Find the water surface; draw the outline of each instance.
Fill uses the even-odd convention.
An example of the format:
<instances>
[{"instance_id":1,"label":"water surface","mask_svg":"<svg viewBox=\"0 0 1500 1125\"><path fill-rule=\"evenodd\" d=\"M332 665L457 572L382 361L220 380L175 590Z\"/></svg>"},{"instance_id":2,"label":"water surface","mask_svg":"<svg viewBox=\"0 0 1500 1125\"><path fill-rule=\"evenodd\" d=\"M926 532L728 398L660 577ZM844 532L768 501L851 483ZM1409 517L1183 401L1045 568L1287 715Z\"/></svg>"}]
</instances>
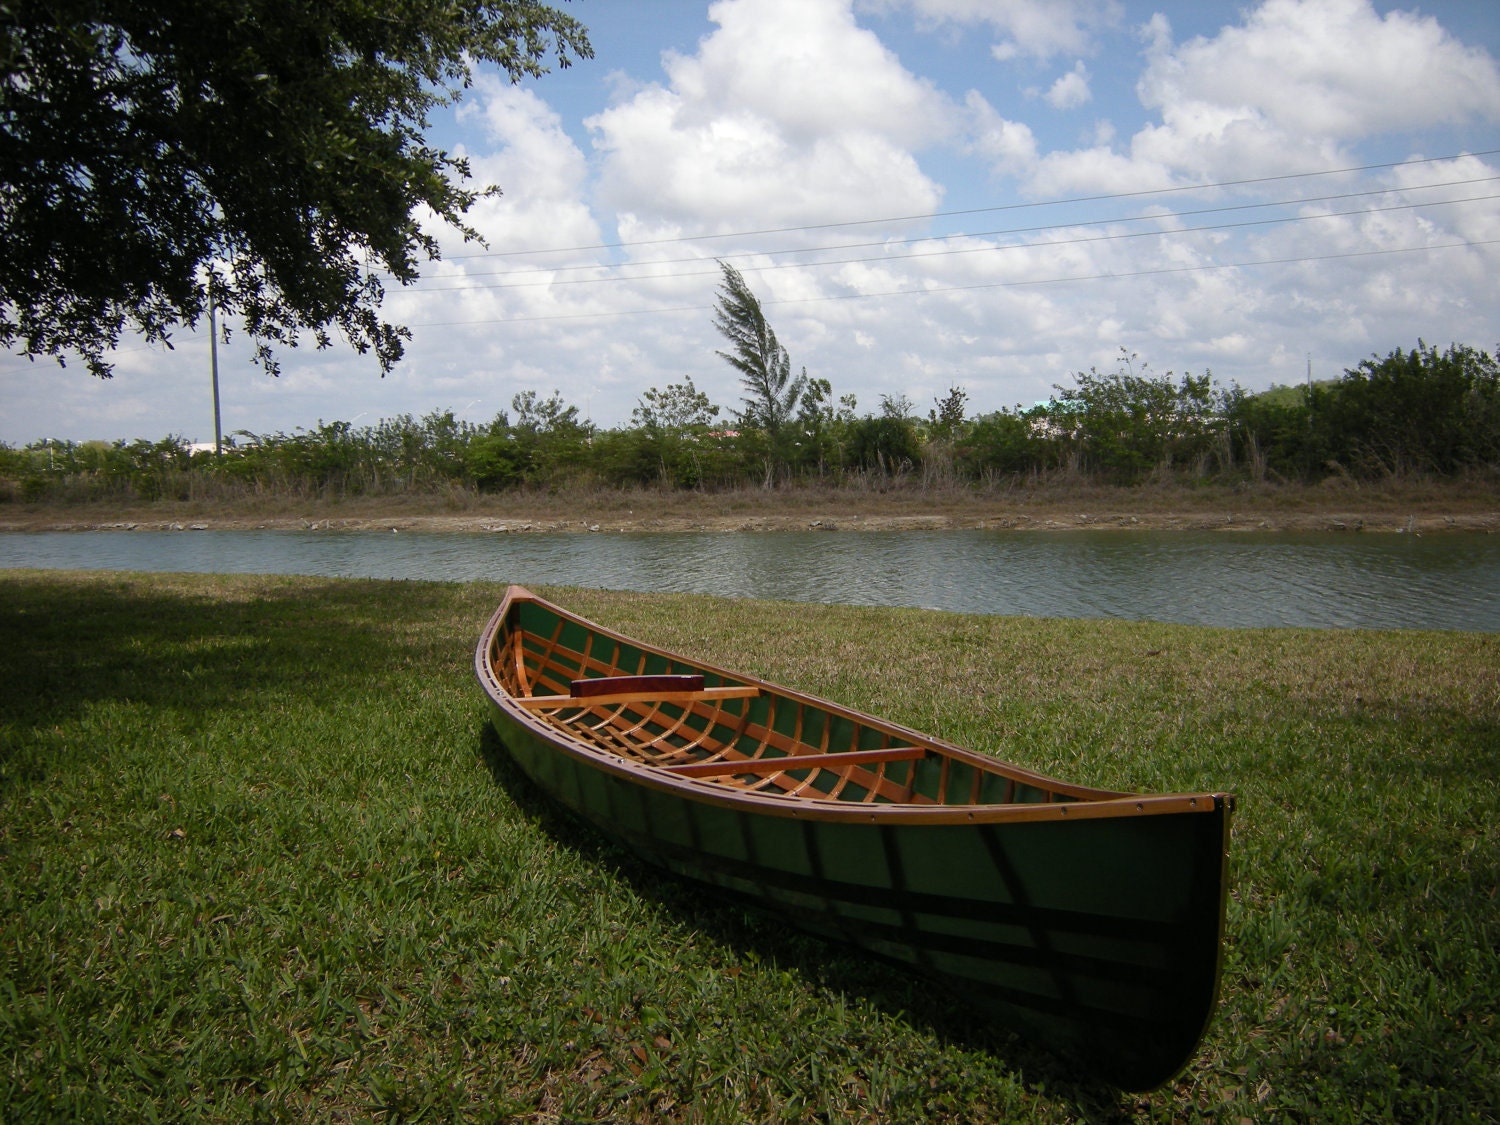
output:
<instances>
[{"instance_id":1,"label":"water surface","mask_svg":"<svg viewBox=\"0 0 1500 1125\"><path fill-rule=\"evenodd\" d=\"M1119 531L1018 532L974 531L490 534L305 531L0 533L0 567L250 573L557 584L646 591L673 591L793 601L928 607L968 613L1141 619L1232 626L1390 627L1500 631L1500 536L1449 534L1433 536Z\"/></svg>"}]
</instances>

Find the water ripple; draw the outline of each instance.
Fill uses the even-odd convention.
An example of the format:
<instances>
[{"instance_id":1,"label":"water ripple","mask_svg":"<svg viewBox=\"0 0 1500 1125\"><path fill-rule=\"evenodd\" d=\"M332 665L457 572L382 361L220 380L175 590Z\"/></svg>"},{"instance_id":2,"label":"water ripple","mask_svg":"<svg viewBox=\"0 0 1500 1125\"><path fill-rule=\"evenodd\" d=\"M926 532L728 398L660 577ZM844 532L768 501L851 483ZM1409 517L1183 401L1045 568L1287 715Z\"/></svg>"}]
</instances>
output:
<instances>
[{"instance_id":1,"label":"water ripple","mask_svg":"<svg viewBox=\"0 0 1500 1125\"><path fill-rule=\"evenodd\" d=\"M1093 532L1042 533L950 532L601 534L463 534L219 531L0 534L0 567L261 573L552 584L864 605L915 606L982 614L1140 619L1243 627L1428 628L1500 632L1500 537L1478 535L1402 536Z\"/></svg>"}]
</instances>

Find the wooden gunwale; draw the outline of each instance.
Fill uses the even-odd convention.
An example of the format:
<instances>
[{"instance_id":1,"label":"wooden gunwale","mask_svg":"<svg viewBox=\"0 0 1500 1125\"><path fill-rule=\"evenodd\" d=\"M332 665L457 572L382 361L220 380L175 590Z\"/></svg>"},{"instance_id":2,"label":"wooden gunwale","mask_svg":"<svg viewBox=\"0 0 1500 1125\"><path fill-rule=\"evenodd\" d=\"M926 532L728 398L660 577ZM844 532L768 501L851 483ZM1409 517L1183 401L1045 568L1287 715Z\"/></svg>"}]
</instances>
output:
<instances>
[{"instance_id":1,"label":"wooden gunwale","mask_svg":"<svg viewBox=\"0 0 1500 1125\"><path fill-rule=\"evenodd\" d=\"M682 657L580 618L513 585L487 624L476 652L476 674L494 705L547 741L559 752L579 759L591 768L628 777L633 783L674 793L683 799L734 808L776 818L914 825L1013 823L1036 821L1207 813L1225 805L1234 808L1233 795L1221 793L1140 795L1076 785L942 741L804 693ZM929 747L941 760L944 779L952 763L960 762L977 770L1005 776L1010 797L1018 784L1063 797L1063 802L979 804L894 803L874 805L802 795L790 800L785 793L747 792L706 779L676 777L652 765L591 746L524 707L500 679L496 658L503 625L513 606L535 601L559 618L550 638L537 640L537 649L550 663L567 621L641 651L731 682L759 688L769 699L809 705L879 731L883 736ZM741 717L742 736L758 739L757 753L763 752L770 730L748 722L748 707ZM551 678L538 675L532 678L532 690Z\"/></svg>"}]
</instances>

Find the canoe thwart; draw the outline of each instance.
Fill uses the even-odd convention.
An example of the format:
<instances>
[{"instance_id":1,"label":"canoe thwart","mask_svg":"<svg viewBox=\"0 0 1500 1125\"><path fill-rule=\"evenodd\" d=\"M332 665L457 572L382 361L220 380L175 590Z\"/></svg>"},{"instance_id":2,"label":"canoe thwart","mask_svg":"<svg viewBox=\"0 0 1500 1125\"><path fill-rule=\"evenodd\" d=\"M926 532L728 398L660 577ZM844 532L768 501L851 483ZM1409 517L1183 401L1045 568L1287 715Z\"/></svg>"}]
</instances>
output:
<instances>
[{"instance_id":1,"label":"canoe thwart","mask_svg":"<svg viewBox=\"0 0 1500 1125\"><path fill-rule=\"evenodd\" d=\"M751 684L693 690L626 690L602 694L578 696L571 695L521 696L513 697L515 703L529 710L552 710L632 703L667 703L678 704L694 702L757 697L761 694L761 689ZM620 677L611 679L645 680L662 679L672 680L679 677ZM603 682L604 677L586 682Z\"/></svg>"},{"instance_id":2,"label":"canoe thwart","mask_svg":"<svg viewBox=\"0 0 1500 1125\"><path fill-rule=\"evenodd\" d=\"M838 769L849 766L913 760L926 756L928 750L918 747L892 747L886 748L825 754L796 754L781 756L677 764L662 767L663 772L689 777L702 777L749 773L761 774L815 768Z\"/></svg>"}]
</instances>

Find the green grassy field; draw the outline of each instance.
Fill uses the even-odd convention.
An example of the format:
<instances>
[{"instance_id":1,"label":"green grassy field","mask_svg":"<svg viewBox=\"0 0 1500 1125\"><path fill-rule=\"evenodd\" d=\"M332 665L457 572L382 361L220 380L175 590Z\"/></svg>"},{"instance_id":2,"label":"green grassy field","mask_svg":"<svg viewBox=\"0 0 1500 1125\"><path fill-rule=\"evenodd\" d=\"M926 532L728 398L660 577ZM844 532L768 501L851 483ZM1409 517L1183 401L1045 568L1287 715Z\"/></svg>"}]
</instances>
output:
<instances>
[{"instance_id":1,"label":"green grassy field","mask_svg":"<svg viewBox=\"0 0 1500 1125\"><path fill-rule=\"evenodd\" d=\"M319 1119L582 1121L1493 1121L1500 1117L1500 832L1500 636L1475 634L1225 630L1134 623L1034 620L585 591L539 590L601 622L708 660L772 678L1082 783L1146 790L1230 789L1238 794L1222 1005L1196 1060L1175 1083L1146 1096L1080 1083L1057 1061L986 1025L903 972L809 939L652 873L558 813L514 771L491 733L471 670L472 646L500 587L253 577L127 576L0 571L0 1120Z\"/></svg>"}]
</instances>

